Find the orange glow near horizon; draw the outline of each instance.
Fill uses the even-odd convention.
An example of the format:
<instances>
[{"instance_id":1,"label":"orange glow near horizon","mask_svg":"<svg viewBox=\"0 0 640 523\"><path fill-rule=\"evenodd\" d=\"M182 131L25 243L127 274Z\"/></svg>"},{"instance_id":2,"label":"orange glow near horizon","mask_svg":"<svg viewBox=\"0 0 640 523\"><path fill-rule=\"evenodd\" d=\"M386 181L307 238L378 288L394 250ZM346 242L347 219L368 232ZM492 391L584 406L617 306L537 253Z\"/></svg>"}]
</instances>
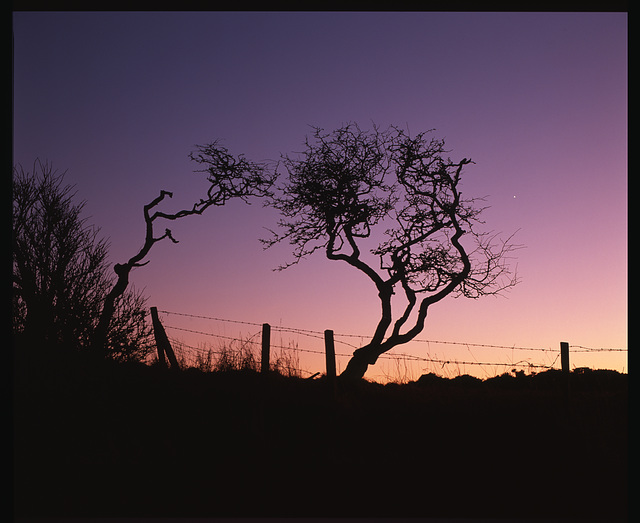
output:
<instances>
[{"instance_id":1,"label":"orange glow near horizon","mask_svg":"<svg viewBox=\"0 0 640 523\"><path fill-rule=\"evenodd\" d=\"M465 374L484 379L515 371L523 371L527 374L542 372L550 368L560 369L560 342L555 346L542 346L496 345L486 342L445 339L430 339L422 334L411 342L397 347L382 355L376 364L369 369L365 378L382 383L416 381L422 374L431 373L450 378ZM260 362L261 324L239 320L221 321L225 318L206 318L164 310L161 314L162 321L176 350L188 365L194 365L198 355L204 357L211 350L214 362L218 352L225 348L235 351L251 351ZM325 361L323 332L286 325L271 325L271 362L281 359L292 362L302 378L325 372ZM570 368L609 369L624 373L628 371L626 347L588 347L570 344ZM363 333L335 331L334 335L336 351L337 373L344 369L353 350L365 344L370 336Z\"/></svg>"}]
</instances>

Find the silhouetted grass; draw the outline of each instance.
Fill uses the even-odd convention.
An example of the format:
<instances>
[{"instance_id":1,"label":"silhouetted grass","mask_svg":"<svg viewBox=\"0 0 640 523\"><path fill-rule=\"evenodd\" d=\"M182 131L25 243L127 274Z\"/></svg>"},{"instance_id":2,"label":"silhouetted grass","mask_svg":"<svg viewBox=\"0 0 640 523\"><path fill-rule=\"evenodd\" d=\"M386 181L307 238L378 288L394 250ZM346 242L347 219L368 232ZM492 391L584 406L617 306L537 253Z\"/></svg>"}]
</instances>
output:
<instances>
[{"instance_id":1,"label":"silhouetted grass","mask_svg":"<svg viewBox=\"0 0 640 523\"><path fill-rule=\"evenodd\" d=\"M450 380L429 374L406 384L340 383L336 396L328 389L326 379L306 380L273 372L263 377L252 363L222 366L216 372L192 367L178 373L138 364L107 364L90 366L80 360L60 366L17 366L14 385L15 516L194 517L263 516L578 517L625 518L627 505L628 416L627 376L608 371L572 374L568 396L566 379L559 370L518 377L509 374L483 381L465 375Z\"/></svg>"},{"instance_id":2,"label":"silhouetted grass","mask_svg":"<svg viewBox=\"0 0 640 523\"><path fill-rule=\"evenodd\" d=\"M249 371L258 372L261 366L261 348L250 338L222 342L215 346L207 345L194 349L183 346L181 342L173 340L173 348L181 369L195 368L203 372ZM270 370L278 374L289 377L301 377L299 355L296 344L285 348L273 348L270 358ZM153 358L151 365L157 365L157 358Z\"/></svg>"}]
</instances>

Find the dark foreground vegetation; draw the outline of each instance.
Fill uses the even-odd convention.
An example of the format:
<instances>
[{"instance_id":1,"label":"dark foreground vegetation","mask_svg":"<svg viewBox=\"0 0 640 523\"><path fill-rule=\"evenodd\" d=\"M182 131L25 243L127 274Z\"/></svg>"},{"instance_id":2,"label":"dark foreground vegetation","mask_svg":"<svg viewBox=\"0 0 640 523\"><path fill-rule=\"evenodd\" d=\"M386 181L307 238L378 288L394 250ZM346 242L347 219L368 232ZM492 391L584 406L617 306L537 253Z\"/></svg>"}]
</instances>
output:
<instances>
[{"instance_id":1,"label":"dark foreground vegetation","mask_svg":"<svg viewBox=\"0 0 640 523\"><path fill-rule=\"evenodd\" d=\"M305 380L245 371L204 373L196 370L173 372L143 365L68 361L63 365L18 362L14 378L14 509L16 518L68 516L134 517L317 516L523 517L596 517L603 520L627 519L628 417L627 376L610 371L572 373L568 397L565 380L558 370L531 376L505 376L483 381L466 376L450 380L428 375L406 385L359 383L330 394L325 379Z\"/></svg>"}]
</instances>

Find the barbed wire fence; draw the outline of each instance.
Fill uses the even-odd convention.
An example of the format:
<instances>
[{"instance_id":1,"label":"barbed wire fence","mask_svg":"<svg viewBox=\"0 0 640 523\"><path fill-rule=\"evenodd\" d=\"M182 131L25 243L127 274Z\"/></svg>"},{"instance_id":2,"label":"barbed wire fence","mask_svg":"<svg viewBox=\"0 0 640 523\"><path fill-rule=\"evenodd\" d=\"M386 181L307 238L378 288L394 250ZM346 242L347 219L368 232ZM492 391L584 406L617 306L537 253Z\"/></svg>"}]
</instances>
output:
<instances>
[{"instance_id":1,"label":"barbed wire fence","mask_svg":"<svg viewBox=\"0 0 640 523\"><path fill-rule=\"evenodd\" d=\"M427 345L427 356L391 351L380 356L381 363L376 376L371 376L378 381L412 381L424 373L429 372L449 377L467 373L467 367L481 370L485 379L507 372L524 372L533 373L558 368L561 352L556 348L510 346L505 345L452 341L417 339L410 342L414 348L419 344ZM259 371L260 365L261 333L265 324L261 323L163 310L158 310L162 314L180 324L180 319L197 320L216 323L223 328L216 331L176 325L172 322L164 322L164 327L171 333L168 337L174 347L182 366L198 367L207 370L215 366L245 366ZM273 369L290 376L313 377L319 375L318 368L324 369L323 360L327 352L322 344L319 348L309 348L309 345L324 343L326 332L283 326L270 325L268 329L279 335L280 343L269 342L270 348L275 350L271 360ZM332 338L339 347L335 352L335 358L341 365L350 358L354 350L364 345L369 336L351 333L332 333ZM510 351L508 361L479 361L472 349ZM470 358L432 356L433 346L449 346L465 349ZM571 353L584 353L627 352L627 348L599 348L571 345ZM197 346L183 342L179 336L196 336L205 341ZM304 369L300 363L300 356L304 354L308 366ZM526 357L523 353L535 353L538 361L531 361L534 357ZM229 335L226 326L234 326L233 335ZM301 347L300 336L305 339ZM288 336L288 344L283 342Z\"/></svg>"}]
</instances>

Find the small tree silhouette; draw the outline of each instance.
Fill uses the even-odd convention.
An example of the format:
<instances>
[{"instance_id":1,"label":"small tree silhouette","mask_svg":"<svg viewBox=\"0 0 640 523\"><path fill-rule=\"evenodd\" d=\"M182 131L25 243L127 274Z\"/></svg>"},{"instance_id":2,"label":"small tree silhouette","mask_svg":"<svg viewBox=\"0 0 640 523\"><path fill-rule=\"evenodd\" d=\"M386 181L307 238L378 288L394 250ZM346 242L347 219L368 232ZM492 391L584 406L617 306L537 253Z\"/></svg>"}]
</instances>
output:
<instances>
[{"instance_id":1,"label":"small tree silhouette","mask_svg":"<svg viewBox=\"0 0 640 523\"><path fill-rule=\"evenodd\" d=\"M456 162L445 156L444 140L427 139L428 131L412 137L393 125L384 131L374 126L372 131L363 131L353 122L329 133L315 127L312 139L306 138L304 151L295 157L283 156L282 160L287 176L279 191L269 198L269 204L280 211L283 218L279 221L280 232L272 232L271 238L262 240L267 248L286 239L293 247L293 261L278 268L285 269L321 248L328 259L346 263L364 274L376 287L381 304L381 315L370 342L356 350L341 376L345 378L361 378L382 353L413 339L423 330L428 308L449 295L476 298L483 295L498 293L518 283L506 262L510 252L516 248L510 238L500 242L496 235L475 231L483 208L475 206L479 199L463 199L459 187L463 168L474 162L465 158ZM385 238L371 252L374 260L367 260L361 251L361 244L370 237L375 226L382 230ZM392 299L397 290L404 296L404 310L394 321Z\"/></svg>"},{"instance_id":2,"label":"small tree silhouette","mask_svg":"<svg viewBox=\"0 0 640 523\"><path fill-rule=\"evenodd\" d=\"M82 350L90 348L92 335L98 321L103 301L113 281L109 273L107 261L108 243L99 237L99 229L88 225L82 215L85 202L75 202L74 186L64 184L65 173L58 173L49 163L36 161L31 172L25 171L21 165L14 167L12 192L13 330L30 352L36 351L41 358L43 349L58 357L61 350ZM121 293L113 304L114 318L105 334L111 352L116 359L143 359L150 348L149 340L150 332L146 326L143 296L136 292Z\"/></svg>"},{"instance_id":3,"label":"small tree silhouette","mask_svg":"<svg viewBox=\"0 0 640 523\"><path fill-rule=\"evenodd\" d=\"M242 155L234 156L226 148L215 141L207 145L196 145L196 151L190 153L190 159L204 166L204 167L195 171L205 173L210 184L205 197L188 209L184 209L174 213L167 213L160 211L153 211L167 196L171 198L173 193L161 189L159 196L143 207L143 214L146 226L145 240L141 249L125 263L113 265L118 280L106 297L95 335L94 346L99 353L106 355L106 334L113 315L115 301L121 296L128 286L130 273L133 268L147 265L150 260L144 261L154 244L166 238L178 244L170 229L166 228L163 234L155 237L154 224L158 219L173 221L187 216L200 215L210 206L222 206L230 199L240 199L248 203L250 197L271 195L270 190L274 182L274 175L267 172L264 164L249 161Z\"/></svg>"}]
</instances>

